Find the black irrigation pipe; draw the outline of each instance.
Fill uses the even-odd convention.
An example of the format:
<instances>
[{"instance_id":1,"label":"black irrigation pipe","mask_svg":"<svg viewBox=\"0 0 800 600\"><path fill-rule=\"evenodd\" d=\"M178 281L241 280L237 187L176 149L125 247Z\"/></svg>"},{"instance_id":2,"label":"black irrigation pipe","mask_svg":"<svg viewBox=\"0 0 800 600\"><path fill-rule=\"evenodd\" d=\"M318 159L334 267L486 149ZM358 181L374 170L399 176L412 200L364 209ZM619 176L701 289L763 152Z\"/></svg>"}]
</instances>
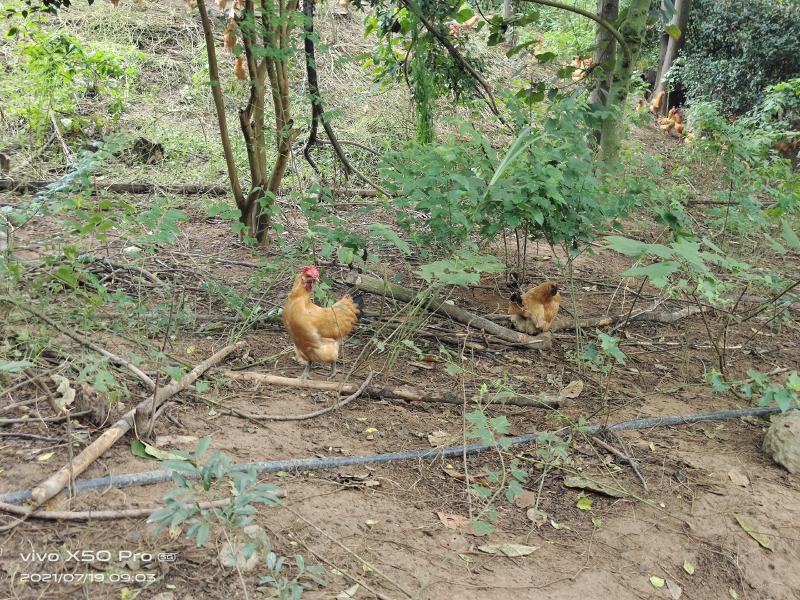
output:
<instances>
[{"instance_id":1,"label":"black irrigation pipe","mask_svg":"<svg viewBox=\"0 0 800 600\"><path fill-rule=\"evenodd\" d=\"M377 464L401 461L467 455L494 449L494 445L480 444L472 445L362 456L351 456L331 458L292 459L232 465L232 470L243 471L254 469L259 473L270 473L295 470L305 471L356 465ZM781 409L770 407L721 411L685 416L641 419L617 423L607 426L595 425L579 428L578 431L586 435L592 435L604 430L615 431L629 430L687 424L706 421L734 419L747 416L765 416L778 413ZM104 477L95 479L77 481L73 488L76 493L114 487L120 488L164 483L172 479L173 471L159 470L155 471ZM3 494L0 498L0 502L18 504L30 499L31 493L28 489ZM511 446L535 442L548 433L534 433L511 438Z\"/></svg>"}]
</instances>

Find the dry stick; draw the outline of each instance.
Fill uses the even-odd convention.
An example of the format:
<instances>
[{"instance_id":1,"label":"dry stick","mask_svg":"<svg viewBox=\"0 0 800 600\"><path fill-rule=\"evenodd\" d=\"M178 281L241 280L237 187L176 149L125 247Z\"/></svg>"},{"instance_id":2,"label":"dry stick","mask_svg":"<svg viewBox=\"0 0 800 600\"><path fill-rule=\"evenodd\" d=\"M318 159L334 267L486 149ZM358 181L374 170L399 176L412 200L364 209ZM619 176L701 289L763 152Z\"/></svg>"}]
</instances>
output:
<instances>
[{"instance_id":1,"label":"dry stick","mask_svg":"<svg viewBox=\"0 0 800 600\"><path fill-rule=\"evenodd\" d=\"M673 324L680 320L701 312L699 308L695 306L690 306L671 313L669 312L645 311L629 317L630 322L641 321L668 324ZM626 314L622 314L603 317L581 320L578 324L581 328L594 328L617 324L622 322L629 316ZM574 329L575 325L574 321L557 320L552 326L551 331L557 331Z\"/></svg>"},{"instance_id":2,"label":"dry stick","mask_svg":"<svg viewBox=\"0 0 800 600\"><path fill-rule=\"evenodd\" d=\"M24 305L10 298L5 298L5 301L9 302L21 309L33 315L70 338L107 358L113 363L126 368L139 378L145 385L148 389L153 390L155 385L152 379L133 364L119 356L108 351L95 344L87 339L83 339L75 332L70 330L54 321L47 316L30 306Z\"/></svg>"},{"instance_id":3,"label":"dry stick","mask_svg":"<svg viewBox=\"0 0 800 600\"><path fill-rule=\"evenodd\" d=\"M339 391L343 393L354 393L358 389L356 385L332 381L312 380L304 380L254 372L225 370L222 376L237 381L253 381L261 384L276 385L305 389L311 389L331 391ZM362 391L363 395L374 398L385 399L397 399L413 402L427 402L453 404L461 405L463 402L459 395L451 392L422 390L405 386L394 387L384 386L366 386ZM518 398L508 398L504 402L509 405L527 407L557 407L566 402L567 398L549 396L542 399ZM256 416L254 418L269 418Z\"/></svg>"},{"instance_id":4,"label":"dry stick","mask_svg":"<svg viewBox=\"0 0 800 600\"><path fill-rule=\"evenodd\" d=\"M630 465L641 482L645 491L649 491L646 482L638 468L638 466L634 460L628 455L618 450L613 446L605 442L596 436L592 436L591 439L594 443L600 446L618 458L626 462Z\"/></svg>"},{"instance_id":5,"label":"dry stick","mask_svg":"<svg viewBox=\"0 0 800 600\"><path fill-rule=\"evenodd\" d=\"M0 510L15 515L21 516L25 519L29 518L47 520L87 521L92 520L112 520L130 518L148 517L164 507L159 506L133 509L115 509L80 511L38 511L28 507L0 502ZM197 507L204 510L229 505L232 499L222 499L213 501L201 502ZM286 491L280 490L274 495L282 499L286 496Z\"/></svg>"},{"instance_id":6,"label":"dry stick","mask_svg":"<svg viewBox=\"0 0 800 600\"><path fill-rule=\"evenodd\" d=\"M471 313L452 304L436 300L429 300L426 304L426 308L431 312L438 312L460 323L486 332L506 342L523 345L532 349L545 349L550 347L552 343L550 333L544 333L534 337L509 329L480 316ZM375 278L364 276L357 286L361 291L393 298L406 302L412 302L416 297L418 293L407 288Z\"/></svg>"},{"instance_id":7,"label":"dry stick","mask_svg":"<svg viewBox=\"0 0 800 600\"><path fill-rule=\"evenodd\" d=\"M156 377L154 385L150 417L146 430L141 433L148 438L152 433L154 426L158 407L157 402L158 391L160 379L160 368L156 373ZM175 311L176 303L175 294L176 290L173 279L172 294L172 300L167 325L162 344L159 356L159 361L164 355L169 337Z\"/></svg>"},{"instance_id":8,"label":"dry stick","mask_svg":"<svg viewBox=\"0 0 800 600\"><path fill-rule=\"evenodd\" d=\"M222 196L230 193L230 189L224 186L214 185L187 184L183 185L165 185L145 183L107 183L100 181L95 184L92 193L97 193L100 189L112 193L141 194L164 193L179 195L199 195ZM51 181L36 180L24 181L8 179L2 179L0 183L0 190L21 193L37 192L57 182Z\"/></svg>"},{"instance_id":9,"label":"dry stick","mask_svg":"<svg viewBox=\"0 0 800 600\"><path fill-rule=\"evenodd\" d=\"M52 423L60 422L69 418L65 415L59 415L61 416L49 417L39 417L0 419L0 427L9 425L25 423L33 423L37 422ZM93 413L92 410L86 410L71 414L70 418L75 418Z\"/></svg>"},{"instance_id":10,"label":"dry stick","mask_svg":"<svg viewBox=\"0 0 800 600\"><path fill-rule=\"evenodd\" d=\"M370 372L363 383L349 396L338 403L320 410L300 415L262 415L246 413L238 411L240 416L258 421L262 420L279 421L296 421L307 420L330 413L345 406L362 395L374 375Z\"/></svg>"},{"instance_id":11,"label":"dry stick","mask_svg":"<svg viewBox=\"0 0 800 600\"><path fill-rule=\"evenodd\" d=\"M95 460L126 434L136 424L145 424L153 400L148 397L132 409L75 457L72 466L75 476L80 475ZM179 381L175 381L160 389L156 396L156 406L159 406L171 397L184 390L200 377L205 371L221 362L233 352L244 346L244 342L238 342L219 351L206 360L199 364ZM39 506L62 491L69 479L70 468L68 464L32 490L32 501L34 508Z\"/></svg>"}]
</instances>

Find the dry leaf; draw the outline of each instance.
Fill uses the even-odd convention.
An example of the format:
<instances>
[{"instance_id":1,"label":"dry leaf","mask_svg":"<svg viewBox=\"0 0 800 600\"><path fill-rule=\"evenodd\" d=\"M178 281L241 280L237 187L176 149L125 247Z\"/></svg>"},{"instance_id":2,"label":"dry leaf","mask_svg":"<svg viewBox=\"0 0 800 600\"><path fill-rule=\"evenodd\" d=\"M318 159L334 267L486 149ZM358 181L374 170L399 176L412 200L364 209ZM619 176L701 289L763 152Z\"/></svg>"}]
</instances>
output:
<instances>
[{"instance_id":1,"label":"dry leaf","mask_svg":"<svg viewBox=\"0 0 800 600\"><path fill-rule=\"evenodd\" d=\"M360 585L359 584L355 584L336 595L336 600L352 600L355 596L359 589Z\"/></svg>"},{"instance_id":2,"label":"dry leaf","mask_svg":"<svg viewBox=\"0 0 800 600\"><path fill-rule=\"evenodd\" d=\"M581 393L584 387L584 384L582 380L572 380L569 384L559 391L558 396L559 399L563 399L565 398L570 399L577 398Z\"/></svg>"},{"instance_id":3,"label":"dry leaf","mask_svg":"<svg viewBox=\"0 0 800 600\"><path fill-rule=\"evenodd\" d=\"M434 431L427 435L427 439L431 446L432 447L441 447L450 445L454 440L454 436L443 431Z\"/></svg>"},{"instance_id":4,"label":"dry leaf","mask_svg":"<svg viewBox=\"0 0 800 600\"><path fill-rule=\"evenodd\" d=\"M535 493L527 490L525 490L514 498L514 504L519 508L528 508L533 506L536 504L537 496Z\"/></svg>"},{"instance_id":5,"label":"dry leaf","mask_svg":"<svg viewBox=\"0 0 800 600\"><path fill-rule=\"evenodd\" d=\"M735 518L743 530L746 532L764 548L771 551L770 540L768 536L758 531L758 527L752 524L741 515L735 514Z\"/></svg>"},{"instance_id":6,"label":"dry leaf","mask_svg":"<svg viewBox=\"0 0 800 600\"><path fill-rule=\"evenodd\" d=\"M667 587L673 600L679 600L682 595L682 588L676 583L669 579L667 579L666 582Z\"/></svg>"},{"instance_id":7,"label":"dry leaf","mask_svg":"<svg viewBox=\"0 0 800 600\"><path fill-rule=\"evenodd\" d=\"M439 512L436 512L436 515L444 526L449 529L453 529L463 531L467 529L470 525L470 519L462 515Z\"/></svg>"},{"instance_id":8,"label":"dry leaf","mask_svg":"<svg viewBox=\"0 0 800 600\"><path fill-rule=\"evenodd\" d=\"M76 392L71 386L69 379L60 375L51 375L52 381L58 385L56 392L60 395L53 400L54 408L61 413L65 413L67 409L75 400Z\"/></svg>"},{"instance_id":9,"label":"dry leaf","mask_svg":"<svg viewBox=\"0 0 800 600\"><path fill-rule=\"evenodd\" d=\"M564 485L569 488L587 490L599 493L616 498L621 498L625 496L620 490L599 482L589 480L585 478L577 476L571 476L564 479Z\"/></svg>"},{"instance_id":10,"label":"dry leaf","mask_svg":"<svg viewBox=\"0 0 800 600\"><path fill-rule=\"evenodd\" d=\"M529 508L526 513L527 516L534 526L538 528L547 523L550 518L548 514L540 510L533 508Z\"/></svg>"},{"instance_id":11,"label":"dry leaf","mask_svg":"<svg viewBox=\"0 0 800 600\"><path fill-rule=\"evenodd\" d=\"M502 543L500 544L490 544L479 546L478 550L484 553L502 555L508 557L519 557L529 555L536 551L538 547L524 545L511 543Z\"/></svg>"},{"instance_id":12,"label":"dry leaf","mask_svg":"<svg viewBox=\"0 0 800 600\"><path fill-rule=\"evenodd\" d=\"M749 479L745 473L740 469L738 467L734 467L728 472L728 476L732 482L736 485L743 487L748 487L750 483Z\"/></svg>"},{"instance_id":13,"label":"dry leaf","mask_svg":"<svg viewBox=\"0 0 800 600\"><path fill-rule=\"evenodd\" d=\"M687 560L685 560L683 564L683 568L686 573L690 575L693 575L695 571L695 568L693 564Z\"/></svg>"}]
</instances>

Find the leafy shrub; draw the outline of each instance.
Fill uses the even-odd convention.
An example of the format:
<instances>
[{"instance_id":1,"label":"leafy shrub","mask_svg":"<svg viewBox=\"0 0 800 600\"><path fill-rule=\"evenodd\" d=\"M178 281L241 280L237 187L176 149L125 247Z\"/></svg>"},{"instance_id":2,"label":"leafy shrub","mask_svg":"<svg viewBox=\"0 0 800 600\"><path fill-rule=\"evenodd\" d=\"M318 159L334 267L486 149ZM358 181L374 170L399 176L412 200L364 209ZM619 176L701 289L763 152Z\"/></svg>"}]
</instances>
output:
<instances>
[{"instance_id":1,"label":"leafy shrub","mask_svg":"<svg viewBox=\"0 0 800 600\"><path fill-rule=\"evenodd\" d=\"M796 2L774 2L767 0L756 0L752 2L739 2L732 0L695 0L692 4L685 47L680 61L673 70L673 78L683 85L690 103L702 100L718 100L724 115L743 114L757 105L766 87L788 79L800 73L800 5Z\"/></svg>"},{"instance_id":2,"label":"leafy shrub","mask_svg":"<svg viewBox=\"0 0 800 600\"><path fill-rule=\"evenodd\" d=\"M14 55L18 57L15 68L4 75L0 74L0 93L3 97L7 114L22 118L30 131L41 138L53 117L60 119L60 127L67 132L81 132L89 125L102 126L108 120L107 113L113 120L121 114L129 85L137 73L135 62L139 54L124 57L94 44L84 45L77 37L61 32L49 32L44 29L45 22L40 14L32 14L22 20L10 19L6 33L14 39ZM80 102L92 103L93 109L81 108Z\"/></svg>"},{"instance_id":3,"label":"leafy shrub","mask_svg":"<svg viewBox=\"0 0 800 600\"><path fill-rule=\"evenodd\" d=\"M436 146L412 144L404 151L387 154L383 178L390 192L397 196L398 220L417 247L452 251L465 245L469 246L477 234L486 241L515 232L545 239L551 245L562 244L573 250L590 241L628 211L641 194L643 178L637 183L597 170L590 138L593 115L583 101L569 97L550 105L538 128L524 128L503 159L484 136L467 123L461 124L459 134Z\"/></svg>"}]
</instances>

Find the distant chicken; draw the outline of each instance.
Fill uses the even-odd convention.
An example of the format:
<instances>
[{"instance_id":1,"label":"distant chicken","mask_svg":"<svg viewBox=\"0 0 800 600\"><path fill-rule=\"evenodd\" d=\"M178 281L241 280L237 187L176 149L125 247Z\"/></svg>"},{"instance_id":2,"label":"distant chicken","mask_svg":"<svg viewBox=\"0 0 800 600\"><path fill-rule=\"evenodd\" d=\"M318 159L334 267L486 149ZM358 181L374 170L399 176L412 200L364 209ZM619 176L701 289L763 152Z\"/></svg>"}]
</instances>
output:
<instances>
[{"instance_id":1,"label":"distant chicken","mask_svg":"<svg viewBox=\"0 0 800 600\"><path fill-rule=\"evenodd\" d=\"M324 308L314 304L312 298L313 286L319 282L319 272L315 266L302 267L295 279L294 285L283 308L283 322L293 342L298 361L306 365L301 378L307 380L312 362L332 363L331 376L335 375L340 346L345 337L351 333L363 308L363 303L360 297L353 298L349 295L345 295L331 307Z\"/></svg>"},{"instance_id":2,"label":"distant chicken","mask_svg":"<svg viewBox=\"0 0 800 600\"><path fill-rule=\"evenodd\" d=\"M529 290L522 296L518 290L512 295L508 311L511 320L517 330L528 334L532 334L550 331L559 310L561 297L557 283L551 281L547 281Z\"/></svg>"},{"instance_id":3,"label":"distant chicken","mask_svg":"<svg viewBox=\"0 0 800 600\"><path fill-rule=\"evenodd\" d=\"M671 108L666 117L659 117L658 120L659 127L662 131L682 137L684 133L685 127L681 113L675 108Z\"/></svg>"},{"instance_id":4,"label":"distant chicken","mask_svg":"<svg viewBox=\"0 0 800 600\"><path fill-rule=\"evenodd\" d=\"M579 56L575 56L571 62L571 66L576 67L571 76L571 77L574 82L578 82L584 79L588 73L592 70L593 64L593 58L589 57L584 59Z\"/></svg>"},{"instance_id":5,"label":"distant chicken","mask_svg":"<svg viewBox=\"0 0 800 600\"><path fill-rule=\"evenodd\" d=\"M652 100L650 104L650 112L654 114L660 112L665 98L665 91L661 90Z\"/></svg>"}]
</instances>

